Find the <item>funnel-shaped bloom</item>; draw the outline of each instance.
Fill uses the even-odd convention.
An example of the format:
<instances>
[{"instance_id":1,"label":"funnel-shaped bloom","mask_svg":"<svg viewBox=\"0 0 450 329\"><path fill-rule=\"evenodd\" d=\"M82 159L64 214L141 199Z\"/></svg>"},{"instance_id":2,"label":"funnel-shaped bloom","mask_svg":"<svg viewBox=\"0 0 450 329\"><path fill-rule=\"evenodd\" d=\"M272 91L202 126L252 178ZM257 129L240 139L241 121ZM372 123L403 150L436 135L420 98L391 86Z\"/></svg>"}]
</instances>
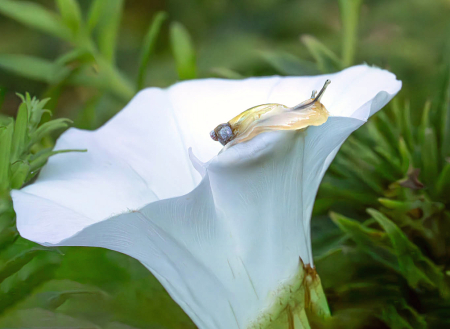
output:
<instances>
[{"instance_id":1,"label":"funnel-shaped bloom","mask_svg":"<svg viewBox=\"0 0 450 329\"><path fill-rule=\"evenodd\" d=\"M174 299L200 328L242 329L254 326L268 316L275 305L285 299L302 263L312 264L310 232L310 218L317 189L326 170L341 145L350 134L387 103L401 89L401 83L390 72L362 65L335 74L312 77L274 77L239 80L206 79L178 83L167 89L149 88L139 93L126 108L100 129L93 131L70 129L59 138L55 149L88 149L88 153L63 153L51 158L34 184L12 193L19 231L23 237L48 246L97 246L119 251L136 258L156 276ZM324 124L296 131L279 131L263 133L246 142L234 145L218 155L222 146L210 139L211 128L258 104L279 103L292 106L309 98L312 90L319 90L327 78L332 81L321 101L331 114Z\"/></svg>"}]
</instances>

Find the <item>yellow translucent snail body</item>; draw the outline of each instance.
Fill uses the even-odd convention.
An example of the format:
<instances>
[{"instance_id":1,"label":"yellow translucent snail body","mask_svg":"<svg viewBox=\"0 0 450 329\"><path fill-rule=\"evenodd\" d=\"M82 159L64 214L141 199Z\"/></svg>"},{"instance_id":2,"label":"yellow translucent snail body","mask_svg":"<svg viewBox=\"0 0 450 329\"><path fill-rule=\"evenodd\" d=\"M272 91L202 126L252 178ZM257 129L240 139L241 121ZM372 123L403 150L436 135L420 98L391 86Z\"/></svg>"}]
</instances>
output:
<instances>
[{"instance_id":1,"label":"yellow translucent snail body","mask_svg":"<svg viewBox=\"0 0 450 329\"><path fill-rule=\"evenodd\" d=\"M293 107L288 107L284 105L275 103L259 105L251 108L238 115L226 123L218 125L210 134L211 138L225 146L224 150L236 144L247 141L261 133L277 130L296 130L305 128L309 126L317 126L321 125L327 121L329 114L325 107L320 101L327 87L332 81L326 80L325 84L317 95L315 89L312 93L311 98Z\"/></svg>"}]
</instances>

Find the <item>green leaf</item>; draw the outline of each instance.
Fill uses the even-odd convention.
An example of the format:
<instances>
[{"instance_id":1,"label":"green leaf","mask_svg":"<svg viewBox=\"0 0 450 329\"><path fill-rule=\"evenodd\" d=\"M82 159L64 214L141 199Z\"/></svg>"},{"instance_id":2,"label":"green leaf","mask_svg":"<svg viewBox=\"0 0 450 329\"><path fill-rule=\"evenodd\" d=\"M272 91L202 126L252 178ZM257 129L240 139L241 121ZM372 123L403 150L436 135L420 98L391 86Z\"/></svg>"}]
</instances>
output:
<instances>
[{"instance_id":1,"label":"green leaf","mask_svg":"<svg viewBox=\"0 0 450 329\"><path fill-rule=\"evenodd\" d=\"M75 0L56 0L59 10L66 25L73 31L74 35L78 33L82 23L81 11L78 2Z\"/></svg>"},{"instance_id":2,"label":"green leaf","mask_svg":"<svg viewBox=\"0 0 450 329\"><path fill-rule=\"evenodd\" d=\"M13 122L11 122L6 126L0 126L0 199L3 193L8 192L10 187L10 167L11 147L13 136L14 129L13 126Z\"/></svg>"},{"instance_id":3,"label":"green leaf","mask_svg":"<svg viewBox=\"0 0 450 329\"><path fill-rule=\"evenodd\" d=\"M73 290L69 291L50 291L40 294L39 298L43 307L50 310L55 310L63 304L69 299L74 296L79 295L95 295L103 297L107 297L106 293L100 290Z\"/></svg>"},{"instance_id":4,"label":"green leaf","mask_svg":"<svg viewBox=\"0 0 450 329\"><path fill-rule=\"evenodd\" d=\"M444 88L444 96L439 113L441 114L440 134L442 142L442 156L445 157L450 156L450 63L447 67L447 84Z\"/></svg>"},{"instance_id":5,"label":"green leaf","mask_svg":"<svg viewBox=\"0 0 450 329\"><path fill-rule=\"evenodd\" d=\"M19 236L16 229L15 225L10 225L0 230L0 250L6 248L12 244L18 237Z\"/></svg>"},{"instance_id":6,"label":"green leaf","mask_svg":"<svg viewBox=\"0 0 450 329\"><path fill-rule=\"evenodd\" d=\"M402 129L402 133L409 150L414 150L414 145L413 130L411 116L411 112L410 103L406 101L404 107L403 112L403 116L401 121Z\"/></svg>"},{"instance_id":7,"label":"green leaf","mask_svg":"<svg viewBox=\"0 0 450 329\"><path fill-rule=\"evenodd\" d=\"M431 112L431 119L433 127L437 127L436 132L439 143L441 154L444 158L450 155L450 79L450 63L448 57L448 51L446 51L444 55L444 63L440 73L438 76L437 91L437 95L433 103L433 109Z\"/></svg>"},{"instance_id":8,"label":"green leaf","mask_svg":"<svg viewBox=\"0 0 450 329\"><path fill-rule=\"evenodd\" d=\"M27 147L28 131L28 109L26 103L22 103L19 107L18 112L15 123L14 133L13 134L12 147L11 162L14 162L19 159Z\"/></svg>"},{"instance_id":9,"label":"green leaf","mask_svg":"<svg viewBox=\"0 0 450 329\"><path fill-rule=\"evenodd\" d=\"M111 63L115 63L115 55L117 42L117 38L123 10L124 0L108 0L107 5L102 7L103 10L99 24L99 34L98 38L99 48L102 55L103 55L107 62Z\"/></svg>"},{"instance_id":10,"label":"green leaf","mask_svg":"<svg viewBox=\"0 0 450 329\"><path fill-rule=\"evenodd\" d=\"M64 129L68 127L72 122L70 119L62 118L58 119L56 119L45 123L40 126L37 130L30 135L30 146L37 142L39 142L43 137L52 132L60 129Z\"/></svg>"},{"instance_id":11,"label":"green leaf","mask_svg":"<svg viewBox=\"0 0 450 329\"><path fill-rule=\"evenodd\" d=\"M422 117L420 125L418 134L419 140L420 143L424 143L426 130L431 127L430 122L430 116L431 102L427 101L425 105L422 113Z\"/></svg>"},{"instance_id":12,"label":"green leaf","mask_svg":"<svg viewBox=\"0 0 450 329\"><path fill-rule=\"evenodd\" d=\"M32 104L28 105L29 113L29 131L28 129L29 134L33 132L39 124L41 120L43 113L48 112L51 116L51 112L45 109L44 108L50 100L50 98L47 98L40 101L39 102L36 98Z\"/></svg>"},{"instance_id":13,"label":"green leaf","mask_svg":"<svg viewBox=\"0 0 450 329\"><path fill-rule=\"evenodd\" d=\"M100 20L105 7L108 3L108 1L106 0L93 0L89 9L87 20L87 22L88 30L91 31L95 28Z\"/></svg>"},{"instance_id":14,"label":"green leaf","mask_svg":"<svg viewBox=\"0 0 450 329\"><path fill-rule=\"evenodd\" d=\"M41 168L47 161L49 157L58 154L62 153L75 152L87 152L87 150L86 149L82 150L74 149L69 149L65 150L57 150L59 151L44 150L34 155L30 160L30 170L31 172L35 172Z\"/></svg>"},{"instance_id":15,"label":"green leaf","mask_svg":"<svg viewBox=\"0 0 450 329\"><path fill-rule=\"evenodd\" d=\"M387 305L383 308L382 313L380 318L390 327L388 328L397 329L423 329L427 328L427 324L423 318L419 316L417 312L408 306L407 306L405 302L404 309L408 310L413 317L414 327L405 318L400 315L394 305Z\"/></svg>"},{"instance_id":16,"label":"green leaf","mask_svg":"<svg viewBox=\"0 0 450 329\"><path fill-rule=\"evenodd\" d=\"M0 0L0 13L1 13L28 26L42 31L65 40L71 40L71 32L64 24L60 18L54 13L35 3L26 1L22 1Z\"/></svg>"},{"instance_id":17,"label":"green leaf","mask_svg":"<svg viewBox=\"0 0 450 329\"><path fill-rule=\"evenodd\" d=\"M0 283L4 281L8 277L20 270L24 266L28 263L38 254L44 251L49 249L37 248L33 248L23 252L16 256L12 259L8 261L0 267Z\"/></svg>"},{"instance_id":18,"label":"green leaf","mask_svg":"<svg viewBox=\"0 0 450 329\"><path fill-rule=\"evenodd\" d=\"M421 284L430 287L438 287L442 294L447 294L448 289L445 285L443 273L439 269L432 261L423 255L418 247L410 241L398 226L377 210L373 209L368 209L367 211L378 223L385 231L389 238L396 253L401 272L411 287L416 288Z\"/></svg>"},{"instance_id":19,"label":"green leaf","mask_svg":"<svg viewBox=\"0 0 450 329\"><path fill-rule=\"evenodd\" d=\"M436 137L435 132L432 128L426 128L424 135L424 140L422 146L422 155L423 175L426 185L430 186L434 186L437 176L439 168L439 159L437 141Z\"/></svg>"},{"instance_id":20,"label":"green leaf","mask_svg":"<svg viewBox=\"0 0 450 329\"><path fill-rule=\"evenodd\" d=\"M245 78L241 75L241 74L235 71L228 68L222 67L215 67L210 70L212 74L213 74L218 77L228 79L236 79L236 80Z\"/></svg>"},{"instance_id":21,"label":"green leaf","mask_svg":"<svg viewBox=\"0 0 450 329\"><path fill-rule=\"evenodd\" d=\"M327 47L317 39L315 37L307 35L302 35L301 39L311 54L317 62L317 66L320 71L324 73L334 72L339 70L343 68L343 64L333 51Z\"/></svg>"},{"instance_id":22,"label":"green leaf","mask_svg":"<svg viewBox=\"0 0 450 329\"><path fill-rule=\"evenodd\" d=\"M85 64L86 63L95 63L96 61L94 56L90 50L83 48L77 48L64 54L56 60L56 63L61 66L69 65L73 66L74 64L79 63Z\"/></svg>"},{"instance_id":23,"label":"green leaf","mask_svg":"<svg viewBox=\"0 0 450 329\"><path fill-rule=\"evenodd\" d=\"M5 98L6 93L6 89L4 88L0 88L0 110L1 112L2 108ZM0 119L0 123L1 125L1 121Z\"/></svg>"},{"instance_id":24,"label":"green leaf","mask_svg":"<svg viewBox=\"0 0 450 329\"><path fill-rule=\"evenodd\" d=\"M163 23L167 18L167 13L163 12L158 12L155 16L143 41L143 46L141 52L140 62L137 83L137 90L141 90L143 88L148 64L151 56L154 51L155 45Z\"/></svg>"},{"instance_id":25,"label":"green leaf","mask_svg":"<svg viewBox=\"0 0 450 329\"><path fill-rule=\"evenodd\" d=\"M373 148L363 143L358 139L354 137L350 136L347 143L344 144L341 149L341 152L347 155L347 157L355 158L354 155L358 153L358 162L361 160L374 167L374 170L381 176L388 180L394 180L399 179L392 172L394 169L380 157L380 155L374 152Z\"/></svg>"},{"instance_id":26,"label":"green leaf","mask_svg":"<svg viewBox=\"0 0 450 329\"><path fill-rule=\"evenodd\" d=\"M315 63L309 61L303 60L291 54L283 52L273 52L265 51L260 53L261 57L276 70L281 74L286 75L302 76L305 75L315 75L320 73L320 72Z\"/></svg>"},{"instance_id":27,"label":"green leaf","mask_svg":"<svg viewBox=\"0 0 450 329\"><path fill-rule=\"evenodd\" d=\"M356 49L359 17L362 0L339 0L339 4L341 19L343 27L342 57L343 65L345 67L353 65Z\"/></svg>"},{"instance_id":28,"label":"green leaf","mask_svg":"<svg viewBox=\"0 0 450 329\"><path fill-rule=\"evenodd\" d=\"M38 308L34 308L30 309L15 309L8 313L0 319L0 327L5 328L66 328L89 329L98 329L102 328L87 320L77 318L58 312L51 312L51 311Z\"/></svg>"},{"instance_id":29,"label":"green leaf","mask_svg":"<svg viewBox=\"0 0 450 329\"><path fill-rule=\"evenodd\" d=\"M401 170L404 175L407 173L410 166L413 166L412 157L409 151L404 139L401 137L399 140L399 149L401 160Z\"/></svg>"},{"instance_id":30,"label":"green leaf","mask_svg":"<svg viewBox=\"0 0 450 329\"><path fill-rule=\"evenodd\" d=\"M371 169L368 164L363 162L356 158L345 157L341 156L335 160L335 163L344 167L356 178L369 187L375 192L380 195L382 195L384 191L382 181L379 176L374 173Z\"/></svg>"},{"instance_id":31,"label":"green leaf","mask_svg":"<svg viewBox=\"0 0 450 329\"><path fill-rule=\"evenodd\" d=\"M65 77L70 72L68 68L61 67L49 61L35 57L24 55L0 54L0 67L23 77L52 84L55 83Z\"/></svg>"},{"instance_id":32,"label":"green leaf","mask_svg":"<svg viewBox=\"0 0 450 329\"><path fill-rule=\"evenodd\" d=\"M59 265L62 257L54 252L43 252L37 256L35 260L30 261L26 266L23 266L17 274L10 277L2 283L2 289L0 289L0 313L4 312L4 309L11 308L24 299L28 297L33 290L44 282L48 281L53 277L55 270ZM21 254L20 257L28 257L24 254Z\"/></svg>"},{"instance_id":33,"label":"green leaf","mask_svg":"<svg viewBox=\"0 0 450 329\"><path fill-rule=\"evenodd\" d=\"M360 250L370 255L373 259L398 272L400 271L394 250L385 245L383 241L386 233L380 231L368 228L357 221L351 219L335 213L330 213L330 217L334 223L356 243Z\"/></svg>"},{"instance_id":34,"label":"green leaf","mask_svg":"<svg viewBox=\"0 0 450 329\"><path fill-rule=\"evenodd\" d=\"M447 163L437 179L436 188L436 194L439 195L447 200L450 200L450 196L448 192L449 190L450 192L450 163Z\"/></svg>"},{"instance_id":35,"label":"green leaf","mask_svg":"<svg viewBox=\"0 0 450 329\"><path fill-rule=\"evenodd\" d=\"M173 22L170 27L170 42L173 54L176 64L178 75L180 79L184 80L188 79L192 79L196 77L196 59L195 52L191 37L188 31L181 23L177 22Z\"/></svg>"},{"instance_id":36,"label":"green leaf","mask_svg":"<svg viewBox=\"0 0 450 329\"><path fill-rule=\"evenodd\" d=\"M30 165L26 162L22 161L18 161L11 166L11 189L20 189L26 181L26 179L30 171Z\"/></svg>"}]
</instances>

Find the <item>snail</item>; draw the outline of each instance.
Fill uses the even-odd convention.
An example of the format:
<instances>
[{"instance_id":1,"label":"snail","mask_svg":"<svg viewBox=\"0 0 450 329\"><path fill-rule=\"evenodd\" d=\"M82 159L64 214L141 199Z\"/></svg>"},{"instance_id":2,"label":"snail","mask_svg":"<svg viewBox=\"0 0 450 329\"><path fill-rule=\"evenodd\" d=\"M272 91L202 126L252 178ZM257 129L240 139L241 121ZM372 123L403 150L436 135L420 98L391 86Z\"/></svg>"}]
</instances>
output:
<instances>
[{"instance_id":1,"label":"snail","mask_svg":"<svg viewBox=\"0 0 450 329\"><path fill-rule=\"evenodd\" d=\"M238 115L226 123L218 125L215 129L210 132L210 136L214 141L218 141L225 146L224 149L228 148L239 143L247 141L264 132L278 130L296 130L305 128L309 126L317 126L326 122L329 114L325 107L320 101L327 87L332 81L326 80L324 85L318 94L315 90L312 93L311 98L293 107L288 107L284 105L275 103L259 105L251 108Z\"/></svg>"}]
</instances>

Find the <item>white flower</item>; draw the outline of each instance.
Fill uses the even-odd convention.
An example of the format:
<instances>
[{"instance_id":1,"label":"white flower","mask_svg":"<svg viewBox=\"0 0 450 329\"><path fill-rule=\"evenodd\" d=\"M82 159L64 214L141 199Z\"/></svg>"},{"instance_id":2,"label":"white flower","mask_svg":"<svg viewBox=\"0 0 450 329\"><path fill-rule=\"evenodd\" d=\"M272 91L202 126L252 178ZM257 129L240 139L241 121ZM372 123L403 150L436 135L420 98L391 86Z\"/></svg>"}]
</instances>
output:
<instances>
[{"instance_id":1,"label":"white flower","mask_svg":"<svg viewBox=\"0 0 450 329\"><path fill-rule=\"evenodd\" d=\"M320 181L339 148L348 136L388 102L401 89L401 83L389 72L362 64L335 74L311 77L271 77L240 80L206 79L178 83L167 89L149 88L139 93L126 108L97 131L68 130L57 142L56 149L88 149L88 153L63 153L51 158L34 184L12 193L19 232L23 237L47 246L92 246L108 248L127 254L139 260L156 276L174 299L200 328L244 329L258 324L285 297L287 284L295 284L296 275L303 272L300 261L312 265L310 218L315 197ZM321 101L331 114L326 124L297 131L279 131L260 134L251 140L234 146L218 155L222 145L211 140L209 133L216 125L227 121L247 108L264 103L279 103L292 106L309 98L311 91L320 89L327 78L333 81Z\"/></svg>"}]
</instances>

